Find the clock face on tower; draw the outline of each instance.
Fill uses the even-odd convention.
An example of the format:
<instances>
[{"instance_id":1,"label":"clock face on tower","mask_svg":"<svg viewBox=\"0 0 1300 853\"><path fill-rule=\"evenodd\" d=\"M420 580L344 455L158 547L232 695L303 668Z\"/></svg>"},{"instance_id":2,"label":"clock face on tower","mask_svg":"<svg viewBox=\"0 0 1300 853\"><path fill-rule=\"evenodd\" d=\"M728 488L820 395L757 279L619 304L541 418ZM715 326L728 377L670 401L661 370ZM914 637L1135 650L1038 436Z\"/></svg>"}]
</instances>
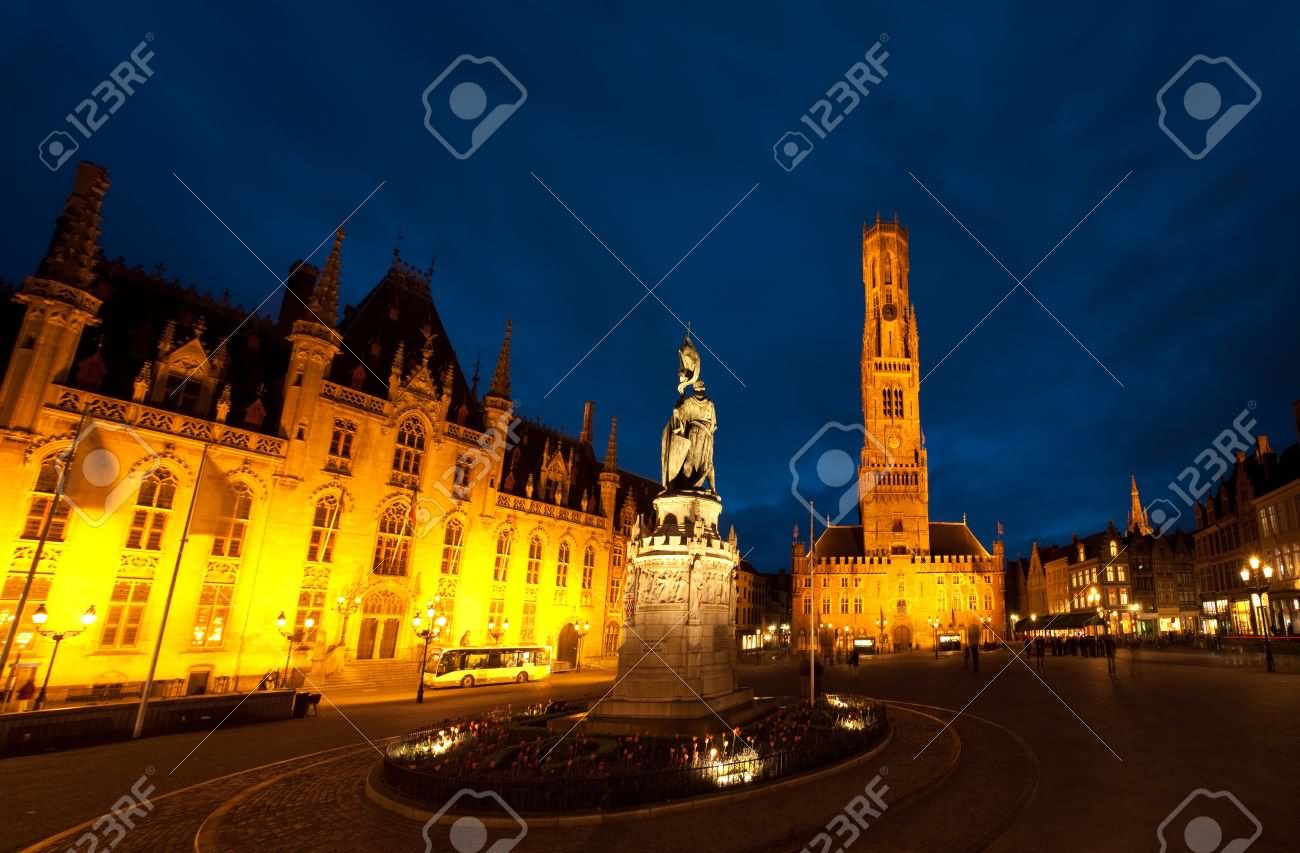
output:
<instances>
[{"instance_id":1,"label":"clock face on tower","mask_svg":"<svg viewBox=\"0 0 1300 853\"><path fill-rule=\"evenodd\" d=\"M896 319L897 315L897 311L896 306L892 303L887 303L883 308L883 319L887 321L892 321Z\"/></svg>"}]
</instances>

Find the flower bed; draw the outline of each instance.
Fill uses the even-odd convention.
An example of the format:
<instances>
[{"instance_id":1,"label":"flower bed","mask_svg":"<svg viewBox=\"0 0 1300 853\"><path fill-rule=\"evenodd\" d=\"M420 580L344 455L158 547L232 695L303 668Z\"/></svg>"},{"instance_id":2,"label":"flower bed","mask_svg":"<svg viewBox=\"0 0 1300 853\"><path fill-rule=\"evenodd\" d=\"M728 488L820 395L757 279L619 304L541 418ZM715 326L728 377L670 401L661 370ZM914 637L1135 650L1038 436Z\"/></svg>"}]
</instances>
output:
<instances>
[{"instance_id":1,"label":"flower bed","mask_svg":"<svg viewBox=\"0 0 1300 853\"><path fill-rule=\"evenodd\" d=\"M383 765L384 782L407 797L435 809L463 788L495 791L519 811L539 813L615 810L703 795L725 789L761 784L833 764L869 750L883 739L888 727L884 706L861 697L828 694L814 707L792 703L742 727L703 736L664 737L634 734L619 737L583 734L580 726L568 734L547 730L548 719L571 715L583 708L553 704L447 723L408 734L387 747Z\"/></svg>"}]
</instances>

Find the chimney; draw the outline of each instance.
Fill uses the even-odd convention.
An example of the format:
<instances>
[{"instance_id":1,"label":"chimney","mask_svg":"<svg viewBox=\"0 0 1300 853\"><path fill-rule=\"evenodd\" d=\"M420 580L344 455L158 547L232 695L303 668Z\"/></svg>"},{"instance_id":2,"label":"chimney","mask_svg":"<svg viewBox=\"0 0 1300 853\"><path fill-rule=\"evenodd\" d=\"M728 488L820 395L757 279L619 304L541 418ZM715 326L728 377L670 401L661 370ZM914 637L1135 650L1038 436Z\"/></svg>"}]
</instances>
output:
<instances>
[{"instance_id":1,"label":"chimney","mask_svg":"<svg viewBox=\"0 0 1300 853\"><path fill-rule=\"evenodd\" d=\"M594 411L594 401L585 401L583 409L582 426L579 441L584 444L590 444L592 436L592 422Z\"/></svg>"}]
</instances>

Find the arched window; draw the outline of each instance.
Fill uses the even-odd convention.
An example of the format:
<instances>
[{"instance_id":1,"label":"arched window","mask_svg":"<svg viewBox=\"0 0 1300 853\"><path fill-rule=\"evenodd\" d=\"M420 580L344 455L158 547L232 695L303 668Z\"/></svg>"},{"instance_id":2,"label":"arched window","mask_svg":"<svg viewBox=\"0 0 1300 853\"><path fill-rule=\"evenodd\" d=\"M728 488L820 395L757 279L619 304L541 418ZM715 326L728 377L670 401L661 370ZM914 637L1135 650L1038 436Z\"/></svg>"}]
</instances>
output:
<instances>
[{"instance_id":1,"label":"arched window","mask_svg":"<svg viewBox=\"0 0 1300 853\"><path fill-rule=\"evenodd\" d=\"M559 547L557 556L556 577L555 585L558 587L567 587L567 581L570 558L570 545L566 542L562 542Z\"/></svg>"},{"instance_id":2,"label":"arched window","mask_svg":"<svg viewBox=\"0 0 1300 853\"><path fill-rule=\"evenodd\" d=\"M891 413L891 397L889 388L884 388L882 391L882 416L889 417Z\"/></svg>"},{"instance_id":3,"label":"arched window","mask_svg":"<svg viewBox=\"0 0 1300 853\"><path fill-rule=\"evenodd\" d=\"M1116 540L1111 540L1109 544L1109 554L1112 558L1118 556L1118 549Z\"/></svg>"},{"instance_id":4,"label":"arched window","mask_svg":"<svg viewBox=\"0 0 1300 853\"><path fill-rule=\"evenodd\" d=\"M223 517L218 520L218 527L213 539L211 555L238 559L242 553L242 546L247 530L251 511L252 491L246 483L236 483L231 486L228 499L223 509Z\"/></svg>"},{"instance_id":5,"label":"arched window","mask_svg":"<svg viewBox=\"0 0 1300 853\"><path fill-rule=\"evenodd\" d=\"M409 505L404 501L394 501L385 508L380 516L379 527L376 538L372 570L375 574L388 575L407 575L411 534Z\"/></svg>"},{"instance_id":6,"label":"arched window","mask_svg":"<svg viewBox=\"0 0 1300 853\"><path fill-rule=\"evenodd\" d=\"M582 590L592 590L593 582L595 563L595 552L593 547L589 545L585 548L582 575Z\"/></svg>"},{"instance_id":7,"label":"arched window","mask_svg":"<svg viewBox=\"0 0 1300 853\"><path fill-rule=\"evenodd\" d=\"M459 519L452 519L447 522L444 532L444 538L441 562L441 574L455 575L459 573L463 535L463 527Z\"/></svg>"},{"instance_id":8,"label":"arched window","mask_svg":"<svg viewBox=\"0 0 1300 853\"><path fill-rule=\"evenodd\" d=\"M500 531L497 538L493 572L493 581L503 582L507 580L510 556L512 545L512 531L507 528Z\"/></svg>"},{"instance_id":9,"label":"arched window","mask_svg":"<svg viewBox=\"0 0 1300 853\"><path fill-rule=\"evenodd\" d=\"M416 479L420 473L420 467L425 446L425 430L419 418L411 416L401 422L396 436L392 469L394 473L403 479Z\"/></svg>"},{"instance_id":10,"label":"arched window","mask_svg":"<svg viewBox=\"0 0 1300 853\"><path fill-rule=\"evenodd\" d=\"M903 400L903 391L897 387L892 390L893 398L893 414L895 418L902 418L904 415Z\"/></svg>"},{"instance_id":11,"label":"arched window","mask_svg":"<svg viewBox=\"0 0 1300 853\"><path fill-rule=\"evenodd\" d=\"M51 510L55 506L54 495L58 487L61 463L57 455L52 455L42 462L32 493L21 538L35 540L40 538ZM61 498L49 521L48 541L59 542L64 541L69 508L68 502Z\"/></svg>"},{"instance_id":12,"label":"arched window","mask_svg":"<svg viewBox=\"0 0 1300 853\"><path fill-rule=\"evenodd\" d=\"M337 531L341 505L337 495L330 494L322 497L317 502L314 510L307 559L312 562L332 563L334 541Z\"/></svg>"},{"instance_id":13,"label":"arched window","mask_svg":"<svg viewBox=\"0 0 1300 853\"><path fill-rule=\"evenodd\" d=\"M612 621L607 623L604 633L603 646L603 654L606 656L612 656L618 652L619 626L617 622Z\"/></svg>"},{"instance_id":14,"label":"arched window","mask_svg":"<svg viewBox=\"0 0 1300 853\"><path fill-rule=\"evenodd\" d=\"M162 538L175 496L176 480L169 470L159 468L147 476L141 483L126 545L127 549L160 550Z\"/></svg>"},{"instance_id":15,"label":"arched window","mask_svg":"<svg viewBox=\"0 0 1300 853\"><path fill-rule=\"evenodd\" d=\"M533 536L530 541L526 573L526 583L533 585L537 584L539 580L542 557L543 545L539 536Z\"/></svg>"}]
</instances>

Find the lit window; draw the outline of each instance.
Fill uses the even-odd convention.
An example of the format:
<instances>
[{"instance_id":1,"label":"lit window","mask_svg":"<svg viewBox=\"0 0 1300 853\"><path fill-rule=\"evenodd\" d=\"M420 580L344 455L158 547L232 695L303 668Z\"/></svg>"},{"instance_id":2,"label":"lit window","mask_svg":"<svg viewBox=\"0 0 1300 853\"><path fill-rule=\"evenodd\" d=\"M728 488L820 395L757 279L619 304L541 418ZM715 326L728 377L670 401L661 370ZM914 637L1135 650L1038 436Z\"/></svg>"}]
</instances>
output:
<instances>
[{"instance_id":1,"label":"lit window","mask_svg":"<svg viewBox=\"0 0 1300 853\"><path fill-rule=\"evenodd\" d=\"M223 640L234 588L233 584L217 584L205 583L202 587L193 627L191 641L191 646L200 647L220 647Z\"/></svg>"},{"instance_id":2,"label":"lit window","mask_svg":"<svg viewBox=\"0 0 1300 853\"><path fill-rule=\"evenodd\" d=\"M496 542L493 569L493 581L503 582L507 580L510 556L513 542L512 532L508 527L499 532Z\"/></svg>"},{"instance_id":3,"label":"lit window","mask_svg":"<svg viewBox=\"0 0 1300 853\"><path fill-rule=\"evenodd\" d=\"M322 613L325 601L325 591L302 589L300 593L295 619L295 632L301 632L299 642L309 643L315 641L321 626ZM304 626L308 617L314 620L312 628L307 630Z\"/></svg>"},{"instance_id":4,"label":"lit window","mask_svg":"<svg viewBox=\"0 0 1300 853\"><path fill-rule=\"evenodd\" d=\"M386 506L380 517L378 530L375 543L372 570L376 575L407 575L411 534L410 519L410 506L404 501L396 501Z\"/></svg>"},{"instance_id":5,"label":"lit window","mask_svg":"<svg viewBox=\"0 0 1300 853\"><path fill-rule=\"evenodd\" d=\"M1117 543L1114 539L1109 542L1109 553L1112 558L1118 556L1118 550Z\"/></svg>"},{"instance_id":6,"label":"lit window","mask_svg":"<svg viewBox=\"0 0 1300 853\"><path fill-rule=\"evenodd\" d=\"M570 545L566 542L562 542L559 547L557 556L556 575L556 579L555 583L556 587L567 587L567 581L570 558Z\"/></svg>"},{"instance_id":7,"label":"lit window","mask_svg":"<svg viewBox=\"0 0 1300 853\"><path fill-rule=\"evenodd\" d=\"M612 656L618 652L619 626L617 622L612 621L606 624L604 635L603 646L603 653L607 656Z\"/></svg>"},{"instance_id":8,"label":"lit window","mask_svg":"<svg viewBox=\"0 0 1300 853\"><path fill-rule=\"evenodd\" d=\"M225 509L227 514L218 521L218 530L214 536L211 554L214 556L240 558L251 511L252 497L250 488L245 483L237 483L232 486L229 504Z\"/></svg>"},{"instance_id":9,"label":"lit window","mask_svg":"<svg viewBox=\"0 0 1300 853\"><path fill-rule=\"evenodd\" d=\"M524 602L522 606L522 616L520 630L520 642L531 642L535 639L536 623L536 611L537 607L536 602Z\"/></svg>"},{"instance_id":10,"label":"lit window","mask_svg":"<svg viewBox=\"0 0 1300 853\"><path fill-rule=\"evenodd\" d=\"M615 605L620 601L621 587L621 578L614 577L610 579L609 585L608 604Z\"/></svg>"},{"instance_id":11,"label":"lit window","mask_svg":"<svg viewBox=\"0 0 1300 853\"><path fill-rule=\"evenodd\" d=\"M52 455L42 463L33 489L23 530L19 538L31 540L40 539L42 532L45 528L46 520L54 503L54 495L58 487L61 464L57 456ZM69 505L65 499L60 499L57 508L49 522L47 541L60 542L64 541Z\"/></svg>"},{"instance_id":12,"label":"lit window","mask_svg":"<svg viewBox=\"0 0 1300 853\"><path fill-rule=\"evenodd\" d=\"M339 498L335 495L325 495L317 502L313 516L312 527L307 558L311 562L332 562L333 547L340 508Z\"/></svg>"},{"instance_id":13,"label":"lit window","mask_svg":"<svg viewBox=\"0 0 1300 853\"><path fill-rule=\"evenodd\" d=\"M582 590L588 590L592 589L593 584L595 561L595 554L594 550L591 546L587 546L584 553L584 559L582 577Z\"/></svg>"},{"instance_id":14,"label":"lit window","mask_svg":"<svg viewBox=\"0 0 1300 853\"><path fill-rule=\"evenodd\" d=\"M102 648L135 648L143 615L150 592L151 582L118 580L114 585L100 643Z\"/></svg>"},{"instance_id":15,"label":"lit window","mask_svg":"<svg viewBox=\"0 0 1300 853\"><path fill-rule=\"evenodd\" d=\"M162 538L175 495L176 481L170 472L164 469L158 469L146 477L141 483L126 545L127 549L160 550Z\"/></svg>"},{"instance_id":16,"label":"lit window","mask_svg":"<svg viewBox=\"0 0 1300 853\"><path fill-rule=\"evenodd\" d=\"M453 519L448 521L445 528L441 564L441 574L457 575L459 571L463 533L463 528L459 520Z\"/></svg>"},{"instance_id":17,"label":"lit window","mask_svg":"<svg viewBox=\"0 0 1300 853\"><path fill-rule=\"evenodd\" d=\"M526 584L534 585L539 582L543 545L540 537L534 536L530 540L526 572Z\"/></svg>"},{"instance_id":18,"label":"lit window","mask_svg":"<svg viewBox=\"0 0 1300 853\"><path fill-rule=\"evenodd\" d=\"M405 481L418 479L425 443L425 432L422 422L416 417L412 416L405 419L400 425L396 436L392 469L394 473Z\"/></svg>"},{"instance_id":19,"label":"lit window","mask_svg":"<svg viewBox=\"0 0 1300 853\"><path fill-rule=\"evenodd\" d=\"M327 467L331 469L346 472L350 471L353 447L357 430L357 425L349 421L336 417L328 451Z\"/></svg>"}]
</instances>

